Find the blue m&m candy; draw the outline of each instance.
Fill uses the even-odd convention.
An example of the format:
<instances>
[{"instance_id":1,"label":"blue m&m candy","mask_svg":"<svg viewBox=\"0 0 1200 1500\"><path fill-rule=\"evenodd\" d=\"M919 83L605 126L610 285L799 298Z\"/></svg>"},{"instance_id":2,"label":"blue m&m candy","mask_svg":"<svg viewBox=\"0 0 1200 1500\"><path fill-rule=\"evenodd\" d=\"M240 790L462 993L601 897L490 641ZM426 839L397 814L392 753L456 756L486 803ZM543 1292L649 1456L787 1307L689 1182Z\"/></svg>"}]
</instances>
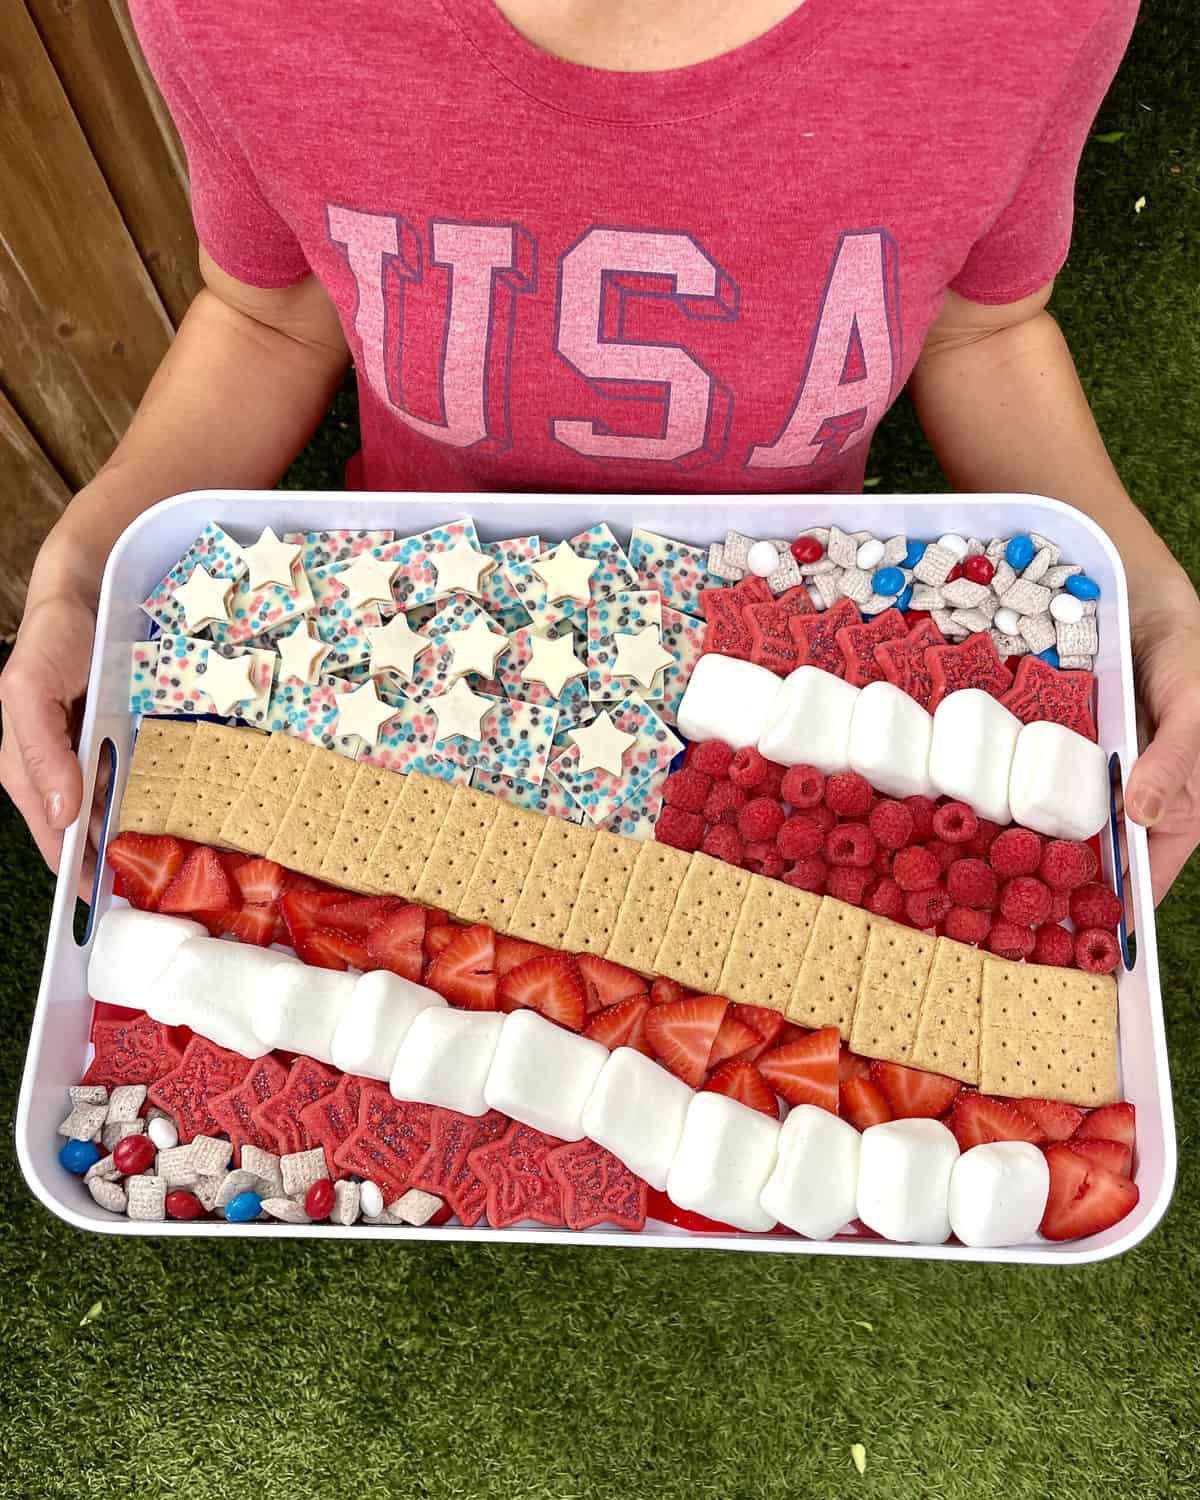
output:
<instances>
[{"instance_id":1,"label":"blue m&m candy","mask_svg":"<svg viewBox=\"0 0 1200 1500\"><path fill-rule=\"evenodd\" d=\"M908 585L904 589L896 598L894 607L901 612L906 612L910 605L913 593L913 589L912 585Z\"/></svg>"},{"instance_id":2,"label":"blue m&m candy","mask_svg":"<svg viewBox=\"0 0 1200 1500\"><path fill-rule=\"evenodd\" d=\"M1064 587L1067 592L1080 600L1089 601L1099 598L1100 590L1098 584L1084 573L1067 577Z\"/></svg>"},{"instance_id":3,"label":"blue m&m candy","mask_svg":"<svg viewBox=\"0 0 1200 1500\"><path fill-rule=\"evenodd\" d=\"M872 577L872 586L875 592L884 596L894 596L900 594L905 586L905 580L903 572L897 567L887 567L877 571Z\"/></svg>"},{"instance_id":4,"label":"blue m&m candy","mask_svg":"<svg viewBox=\"0 0 1200 1500\"><path fill-rule=\"evenodd\" d=\"M68 1140L59 1152L59 1163L68 1171L77 1175L84 1175L100 1158L100 1152L97 1146L90 1141Z\"/></svg>"},{"instance_id":5,"label":"blue m&m candy","mask_svg":"<svg viewBox=\"0 0 1200 1500\"><path fill-rule=\"evenodd\" d=\"M224 1216L227 1221L237 1223L249 1222L258 1218L262 1207L262 1199L258 1193L247 1191L236 1195L224 1208Z\"/></svg>"},{"instance_id":6,"label":"blue m&m candy","mask_svg":"<svg viewBox=\"0 0 1200 1500\"><path fill-rule=\"evenodd\" d=\"M909 541L903 563L903 567L912 568L919 562L926 552L928 544L923 540Z\"/></svg>"},{"instance_id":7,"label":"blue m&m candy","mask_svg":"<svg viewBox=\"0 0 1200 1500\"><path fill-rule=\"evenodd\" d=\"M1005 550L1006 562L1018 573L1024 570L1034 558L1036 548L1033 540L1027 534L1019 534L1010 539Z\"/></svg>"},{"instance_id":8,"label":"blue m&m candy","mask_svg":"<svg viewBox=\"0 0 1200 1500\"><path fill-rule=\"evenodd\" d=\"M1038 658L1042 660L1054 668L1058 669L1060 660L1057 648L1051 647L1041 652L1037 653Z\"/></svg>"}]
</instances>

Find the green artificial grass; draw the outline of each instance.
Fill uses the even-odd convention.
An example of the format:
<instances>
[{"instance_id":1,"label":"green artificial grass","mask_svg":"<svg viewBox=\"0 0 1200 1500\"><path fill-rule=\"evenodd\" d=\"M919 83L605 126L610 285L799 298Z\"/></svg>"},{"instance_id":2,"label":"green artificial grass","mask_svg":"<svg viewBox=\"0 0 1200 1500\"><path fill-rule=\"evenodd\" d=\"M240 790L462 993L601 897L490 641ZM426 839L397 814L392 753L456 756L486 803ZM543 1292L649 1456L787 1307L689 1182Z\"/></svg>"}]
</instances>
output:
<instances>
[{"instance_id":1,"label":"green artificial grass","mask_svg":"<svg viewBox=\"0 0 1200 1500\"><path fill-rule=\"evenodd\" d=\"M0 1007L10 1043L0 1058L0 1108L6 1135L0 1181L0 1497L39 1500L161 1496L472 1500L829 1500L867 1496L930 1500L1188 1496L1200 1493L1197 1429L1200 1185L1195 1158L1200 1124L1199 869L1187 870L1161 911L1160 947L1182 1162L1174 1204L1163 1226L1137 1251L1090 1269L1055 1271L755 1255L338 1242L122 1242L69 1230L36 1204L20 1177L10 1142L17 1087L38 977L52 885L7 803L0 814ZM1127 61L1099 122L1083 167L1075 249L1054 301L1125 479L1195 576L1200 573L1200 515L1194 493L1198 335L1196 60L1192 0L1147 2ZM943 487L904 407L878 436L870 471L884 491ZM354 440L353 397L348 393L287 481L334 489ZM851 1445L865 1448L865 1473L852 1464Z\"/></svg>"}]
</instances>

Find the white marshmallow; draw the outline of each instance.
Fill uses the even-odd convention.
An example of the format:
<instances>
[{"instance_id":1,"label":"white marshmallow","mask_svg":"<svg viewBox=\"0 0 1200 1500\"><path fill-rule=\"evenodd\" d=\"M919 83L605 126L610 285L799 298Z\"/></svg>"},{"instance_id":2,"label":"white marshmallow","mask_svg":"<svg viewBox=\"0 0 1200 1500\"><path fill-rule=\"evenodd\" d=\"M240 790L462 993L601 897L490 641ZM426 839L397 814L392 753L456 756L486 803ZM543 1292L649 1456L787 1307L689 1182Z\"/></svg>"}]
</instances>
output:
<instances>
[{"instance_id":1,"label":"white marshmallow","mask_svg":"<svg viewBox=\"0 0 1200 1500\"><path fill-rule=\"evenodd\" d=\"M784 678L757 741L759 751L769 760L785 765L810 764L826 775L848 768L851 719L861 690L832 674L811 666L802 666Z\"/></svg>"},{"instance_id":2,"label":"white marshmallow","mask_svg":"<svg viewBox=\"0 0 1200 1500\"><path fill-rule=\"evenodd\" d=\"M206 930L200 923L181 917L141 911L131 907L113 907L96 924L87 971L88 994L95 1001L138 1009L143 1008L178 948L187 940L206 935Z\"/></svg>"},{"instance_id":3,"label":"white marshmallow","mask_svg":"<svg viewBox=\"0 0 1200 1500\"><path fill-rule=\"evenodd\" d=\"M774 573L780 565L780 556L772 542L763 540L753 543L747 552L747 568L751 574L762 577L767 577Z\"/></svg>"},{"instance_id":4,"label":"white marshmallow","mask_svg":"<svg viewBox=\"0 0 1200 1500\"><path fill-rule=\"evenodd\" d=\"M989 694L979 689L963 689L945 696L934 711L929 766L930 779L938 792L968 803L977 814L1003 825L1011 821L1009 798L1009 777L1021 722Z\"/></svg>"},{"instance_id":5,"label":"white marshmallow","mask_svg":"<svg viewBox=\"0 0 1200 1500\"><path fill-rule=\"evenodd\" d=\"M565 1140L577 1140L585 1134L582 1117L585 1104L610 1054L602 1044L578 1035L550 1021L533 1010L521 1009L507 1015L483 1090L486 1104L533 1128Z\"/></svg>"},{"instance_id":6,"label":"white marshmallow","mask_svg":"<svg viewBox=\"0 0 1200 1500\"><path fill-rule=\"evenodd\" d=\"M660 1191L666 1189L669 1169L678 1148L693 1090L650 1058L629 1047L619 1047L612 1052L598 1076L582 1112L582 1133L617 1156L629 1169Z\"/></svg>"},{"instance_id":7,"label":"white marshmallow","mask_svg":"<svg viewBox=\"0 0 1200 1500\"><path fill-rule=\"evenodd\" d=\"M1003 1141L975 1146L960 1156L954 1164L950 1181L948 1208L951 1229L962 1243L971 1247L996 1247L1020 1244L1032 1238L1041 1221L1049 1192L1049 1170L1043 1152L1029 1142Z\"/></svg>"},{"instance_id":8,"label":"white marshmallow","mask_svg":"<svg viewBox=\"0 0 1200 1500\"><path fill-rule=\"evenodd\" d=\"M331 1043L331 1063L342 1071L387 1082L390 1077L396 1054L415 1017L425 1008L446 1006L445 999L432 990L383 969L358 976L350 997L337 1020Z\"/></svg>"},{"instance_id":9,"label":"white marshmallow","mask_svg":"<svg viewBox=\"0 0 1200 1500\"><path fill-rule=\"evenodd\" d=\"M849 766L867 779L876 790L893 797L933 794L933 785L929 776L929 760L933 731L933 718L921 705L891 682L872 682L860 690L853 709L848 748Z\"/></svg>"},{"instance_id":10,"label":"white marshmallow","mask_svg":"<svg viewBox=\"0 0 1200 1500\"><path fill-rule=\"evenodd\" d=\"M699 1091L690 1102L680 1143L668 1174L667 1194L678 1207L699 1213L742 1230L765 1232L777 1222L761 1203L760 1196L775 1165L780 1127L761 1113L720 1094Z\"/></svg>"},{"instance_id":11,"label":"white marshmallow","mask_svg":"<svg viewBox=\"0 0 1200 1500\"><path fill-rule=\"evenodd\" d=\"M430 1104L478 1117L489 1109L483 1090L506 1017L496 1013L432 1007L422 1010L413 1021L397 1053L389 1083L390 1092L398 1099Z\"/></svg>"},{"instance_id":12,"label":"white marshmallow","mask_svg":"<svg viewBox=\"0 0 1200 1500\"><path fill-rule=\"evenodd\" d=\"M215 1044L253 1058L270 1051L273 1044L261 1042L251 1024L254 1005L265 984L277 969L304 969L295 958L272 950L206 937L193 937L181 945L144 1004L148 1014L165 1025L185 1025Z\"/></svg>"},{"instance_id":13,"label":"white marshmallow","mask_svg":"<svg viewBox=\"0 0 1200 1500\"><path fill-rule=\"evenodd\" d=\"M351 1003L357 976L346 972L303 965L282 965L270 971L263 980L250 1015L253 1031L267 1049L280 1048L307 1056L328 1064L333 1062L332 1042L335 1030L344 1011Z\"/></svg>"},{"instance_id":14,"label":"white marshmallow","mask_svg":"<svg viewBox=\"0 0 1200 1500\"><path fill-rule=\"evenodd\" d=\"M894 1241L922 1244L942 1244L950 1234L948 1206L950 1176L960 1150L952 1132L938 1120L919 1118L892 1121L869 1127L861 1136L857 1206L857 1216L873 1230Z\"/></svg>"},{"instance_id":15,"label":"white marshmallow","mask_svg":"<svg viewBox=\"0 0 1200 1500\"><path fill-rule=\"evenodd\" d=\"M1101 747L1075 732L1051 721L1039 721L1026 725L1020 732L1012 762L1008 792L1013 818L1032 830L1056 839L1087 840L1109 824L1110 788L1107 756Z\"/></svg>"},{"instance_id":16,"label":"white marshmallow","mask_svg":"<svg viewBox=\"0 0 1200 1500\"><path fill-rule=\"evenodd\" d=\"M690 741L724 740L736 749L754 745L758 740L781 682L775 674L756 664L712 652L701 657L694 668L677 712L677 726L681 735Z\"/></svg>"},{"instance_id":17,"label":"white marshmallow","mask_svg":"<svg viewBox=\"0 0 1200 1500\"><path fill-rule=\"evenodd\" d=\"M786 1226L813 1239L828 1239L856 1216L861 1135L852 1125L823 1109L805 1104L790 1111L780 1131L777 1163L761 1194L761 1207Z\"/></svg>"}]
</instances>

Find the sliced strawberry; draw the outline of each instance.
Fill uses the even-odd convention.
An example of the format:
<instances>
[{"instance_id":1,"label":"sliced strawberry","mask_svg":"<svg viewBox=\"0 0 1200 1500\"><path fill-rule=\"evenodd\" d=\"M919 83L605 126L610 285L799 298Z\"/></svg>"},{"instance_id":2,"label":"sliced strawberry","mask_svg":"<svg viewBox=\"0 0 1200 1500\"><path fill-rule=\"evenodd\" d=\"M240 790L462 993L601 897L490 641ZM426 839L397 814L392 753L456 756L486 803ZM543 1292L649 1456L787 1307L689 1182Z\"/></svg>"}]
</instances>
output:
<instances>
[{"instance_id":1,"label":"sliced strawberry","mask_svg":"<svg viewBox=\"0 0 1200 1500\"><path fill-rule=\"evenodd\" d=\"M1045 1154L1050 1173L1048 1202L1040 1225L1040 1232L1049 1240L1065 1240L1098 1233L1123 1219L1138 1204L1139 1190L1131 1181L1082 1156L1067 1144L1055 1143L1046 1148Z\"/></svg>"},{"instance_id":2,"label":"sliced strawberry","mask_svg":"<svg viewBox=\"0 0 1200 1500\"><path fill-rule=\"evenodd\" d=\"M288 888L280 900L279 909L294 947L296 936L322 924L321 913L324 908L342 899L342 893L314 886L306 887Z\"/></svg>"},{"instance_id":3,"label":"sliced strawberry","mask_svg":"<svg viewBox=\"0 0 1200 1500\"><path fill-rule=\"evenodd\" d=\"M666 1004L681 1000L687 997L690 993L684 986L673 980L661 976L653 978L650 987L650 998L653 1004Z\"/></svg>"},{"instance_id":4,"label":"sliced strawberry","mask_svg":"<svg viewBox=\"0 0 1200 1500\"><path fill-rule=\"evenodd\" d=\"M726 1000L719 996L705 995L670 1001L653 1006L646 1018L646 1035L656 1057L673 1073L694 1089L700 1086L713 1045L721 1025L727 1006Z\"/></svg>"},{"instance_id":5,"label":"sliced strawberry","mask_svg":"<svg viewBox=\"0 0 1200 1500\"><path fill-rule=\"evenodd\" d=\"M533 942L511 938L497 933L495 943L495 970L498 978L502 977L513 969L537 957L545 956L550 950Z\"/></svg>"},{"instance_id":6,"label":"sliced strawberry","mask_svg":"<svg viewBox=\"0 0 1200 1500\"><path fill-rule=\"evenodd\" d=\"M245 860L233 873L233 879L240 892L243 904L261 906L274 906L279 902L287 888L287 875L283 868L274 861L262 857Z\"/></svg>"},{"instance_id":7,"label":"sliced strawberry","mask_svg":"<svg viewBox=\"0 0 1200 1500\"><path fill-rule=\"evenodd\" d=\"M121 893L136 908L153 911L178 874L184 862L185 852L183 844L173 837L126 832L118 835L108 843L105 858L120 880Z\"/></svg>"},{"instance_id":8,"label":"sliced strawberry","mask_svg":"<svg viewBox=\"0 0 1200 1500\"><path fill-rule=\"evenodd\" d=\"M496 1010L497 980L494 968L495 956L495 935L492 928L482 923L467 927L446 929L452 934L451 940L433 960L426 976L426 983L455 1006L475 1010Z\"/></svg>"},{"instance_id":9,"label":"sliced strawberry","mask_svg":"<svg viewBox=\"0 0 1200 1500\"><path fill-rule=\"evenodd\" d=\"M210 928L216 935L225 934L233 936L240 942L264 947L269 946L274 939L277 917L269 907L248 905L239 909L217 914L211 919Z\"/></svg>"},{"instance_id":10,"label":"sliced strawberry","mask_svg":"<svg viewBox=\"0 0 1200 1500\"><path fill-rule=\"evenodd\" d=\"M886 1122L894 1118L882 1090L868 1077L853 1075L841 1081L839 1092L840 1115L861 1132L873 1125Z\"/></svg>"},{"instance_id":11,"label":"sliced strawberry","mask_svg":"<svg viewBox=\"0 0 1200 1500\"><path fill-rule=\"evenodd\" d=\"M1129 1146L1122 1142L1108 1140L1097 1137L1088 1137L1080 1139L1074 1139L1067 1143L1070 1148L1087 1159L1121 1176L1130 1177L1132 1165L1132 1152Z\"/></svg>"},{"instance_id":12,"label":"sliced strawberry","mask_svg":"<svg viewBox=\"0 0 1200 1500\"><path fill-rule=\"evenodd\" d=\"M946 1122L956 1138L962 1152L976 1145L998 1141L1024 1141L1037 1145L1043 1139L1040 1127L1003 1099L977 1093L961 1092Z\"/></svg>"},{"instance_id":13,"label":"sliced strawberry","mask_svg":"<svg viewBox=\"0 0 1200 1500\"><path fill-rule=\"evenodd\" d=\"M1030 1098L1015 1098L1007 1101L1040 1128L1043 1142L1066 1140L1076 1132L1085 1116L1084 1109L1062 1102Z\"/></svg>"},{"instance_id":14,"label":"sliced strawberry","mask_svg":"<svg viewBox=\"0 0 1200 1500\"><path fill-rule=\"evenodd\" d=\"M723 1062L715 1068L703 1086L703 1090L718 1093L765 1114L774 1120L778 1120L778 1105L773 1090L753 1063L745 1060L731 1059Z\"/></svg>"},{"instance_id":15,"label":"sliced strawberry","mask_svg":"<svg viewBox=\"0 0 1200 1500\"><path fill-rule=\"evenodd\" d=\"M497 998L499 1010L510 1011L521 1008L530 1008L571 1030L578 1031L583 1027L586 1014L586 993L583 979L574 958L567 954L551 953L527 962L512 970L500 981Z\"/></svg>"},{"instance_id":16,"label":"sliced strawberry","mask_svg":"<svg viewBox=\"0 0 1200 1500\"><path fill-rule=\"evenodd\" d=\"M413 982L420 982L422 977L423 941L426 936L427 912L416 904L401 905L381 918L366 934L365 943L373 967L386 969ZM330 907L330 912L338 911L341 907ZM453 933L458 929L445 929Z\"/></svg>"},{"instance_id":17,"label":"sliced strawberry","mask_svg":"<svg viewBox=\"0 0 1200 1500\"><path fill-rule=\"evenodd\" d=\"M323 909L321 919L322 923L348 935L360 938L368 938L373 929L404 906L404 902L392 897L354 897L333 902Z\"/></svg>"},{"instance_id":18,"label":"sliced strawberry","mask_svg":"<svg viewBox=\"0 0 1200 1500\"><path fill-rule=\"evenodd\" d=\"M587 1037L600 1042L611 1050L621 1046L631 1047L649 1057L654 1055L645 1035L645 1020L651 1004L644 995L623 1000L592 1013L588 1018L582 1033Z\"/></svg>"},{"instance_id":19,"label":"sliced strawberry","mask_svg":"<svg viewBox=\"0 0 1200 1500\"><path fill-rule=\"evenodd\" d=\"M959 1081L942 1075L874 1059L870 1065L870 1076L883 1093L894 1118L939 1118L950 1108L961 1091L962 1085Z\"/></svg>"},{"instance_id":20,"label":"sliced strawberry","mask_svg":"<svg viewBox=\"0 0 1200 1500\"><path fill-rule=\"evenodd\" d=\"M1075 1133L1076 1138L1099 1138L1121 1142L1133 1149L1135 1142L1135 1108L1131 1103L1123 1102L1100 1107L1088 1113Z\"/></svg>"},{"instance_id":21,"label":"sliced strawberry","mask_svg":"<svg viewBox=\"0 0 1200 1500\"><path fill-rule=\"evenodd\" d=\"M588 1013L617 1004L621 1001L649 995L647 980L631 970L589 952L575 956L585 987Z\"/></svg>"},{"instance_id":22,"label":"sliced strawberry","mask_svg":"<svg viewBox=\"0 0 1200 1500\"><path fill-rule=\"evenodd\" d=\"M839 1082L843 1083L852 1078L867 1079L870 1075L870 1065L869 1060L854 1053L843 1043L839 1052Z\"/></svg>"},{"instance_id":23,"label":"sliced strawberry","mask_svg":"<svg viewBox=\"0 0 1200 1500\"><path fill-rule=\"evenodd\" d=\"M759 1032L746 1022L729 1013L727 1008L712 1046L707 1062L708 1069L715 1068L726 1061L745 1054L750 1050L759 1048L761 1053L763 1040Z\"/></svg>"},{"instance_id":24,"label":"sliced strawberry","mask_svg":"<svg viewBox=\"0 0 1200 1500\"><path fill-rule=\"evenodd\" d=\"M232 898L236 904L242 900L236 877L239 870L243 865L249 862L250 856L239 852L224 850L217 850L217 856L231 884Z\"/></svg>"},{"instance_id":25,"label":"sliced strawberry","mask_svg":"<svg viewBox=\"0 0 1200 1500\"><path fill-rule=\"evenodd\" d=\"M459 924L447 923L430 924L427 917L425 932L422 947L426 960L433 960L454 940L460 929Z\"/></svg>"},{"instance_id":26,"label":"sliced strawberry","mask_svg":"<svg viewBox=\"0 0 1200 1500\"><path fill-rule=\"evenodd\" d=\"M187 857L179 871L160 899L157 910L166 913L187 913L226 912L237 906L230 880L215 850L203 846L193 850Z\"/></svg>"},{"instance_id":27,"label":"sliced strawberry","mask_svg":"<svg viewBox=\"0 0 1200 1500\"><path fill-rule=\"evenodd\" d=\"M730 1003L728 1014L751 1026L758 1034L759 1040L752 1046L744 1050L741 1055L747 1061L756 1061L761 1054L780 1041L785 1022L783 1014L766 1007L748 1003Z\"/></svg>"},{"instance_id":28,"label":"sliced strawberry","mask_svg":"<svg viewBox=\"0 0 1200 1500\"><path fill-rule=\"evenodd\" d=\"M354 939L330 928L315 927L292 934L293 945L297 954L305 963L322 968L342 970L353 968L365 971L371 967L366 947Z\"/></svg>"},{"instance_id":29,"label":"sliced strawberry","mask_svg":"<svg viewBox=\"0 0 1200 1500\"><path fill-rule=\"evenodd\" d=\"M838 1114L838 1070L840 1035L838 1027L825 1027L764 1053L756 1064L768 1083L791 1105L811 1104L825 1109L834 1114Z\"/></svg>"}]
</instances>

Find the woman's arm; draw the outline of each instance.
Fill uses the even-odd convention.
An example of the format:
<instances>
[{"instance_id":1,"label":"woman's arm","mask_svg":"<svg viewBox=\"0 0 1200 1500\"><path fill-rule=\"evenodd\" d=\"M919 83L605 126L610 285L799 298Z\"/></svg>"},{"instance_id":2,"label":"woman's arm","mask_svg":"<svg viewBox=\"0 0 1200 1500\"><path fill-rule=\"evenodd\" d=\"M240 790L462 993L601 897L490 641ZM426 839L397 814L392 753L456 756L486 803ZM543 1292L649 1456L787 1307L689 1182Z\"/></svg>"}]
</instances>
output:
<instances>
[{"instance_id":1,"label":"woman's arm","mask_svg":"<svg viewBox=\"0 0 1200 1500\"><path fill-rule=\"evenodd\" d=\"M1023 300L1003 307L974 304L950 292L913 373L910 388L923 429L950 482L961 491L1036 492L1066 501L1092 516L1116 542L1128 575L1139 697L1150 742L1138 762L1125 795L1129 815L1150 829L1154 894L1160 900L1200 839L1200 603L1188 578L1126 492L1108 456L1058 325L1045 309L1051 286Z\"/></svg>"}]
</instances>

